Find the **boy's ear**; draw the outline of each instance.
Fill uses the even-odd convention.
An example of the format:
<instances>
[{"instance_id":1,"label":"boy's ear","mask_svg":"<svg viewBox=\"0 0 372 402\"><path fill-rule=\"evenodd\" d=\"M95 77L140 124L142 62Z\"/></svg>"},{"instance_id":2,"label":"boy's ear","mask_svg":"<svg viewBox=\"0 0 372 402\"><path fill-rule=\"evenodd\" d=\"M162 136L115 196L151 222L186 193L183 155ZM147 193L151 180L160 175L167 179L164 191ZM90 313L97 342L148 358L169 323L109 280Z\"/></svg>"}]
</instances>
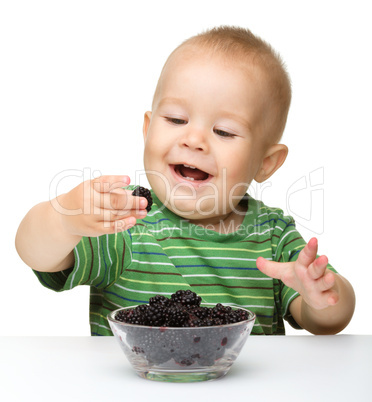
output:
<instances>
[{"instance_id":1,"label":"boy's ear","mask_svg":"<svg viewBox=\"0 0 372 402\"><path fill-rule=\"evenodd\" d=\"M282 144L275 144L270 147L266 153L263 159L261 166L254 179L259 183L260 183L268 179L275 171L279 169L284 162L288 154L288 149L286 145Z\"/></svg>"},{"instance_id":2,"label":"boy's ear","mask_svg":"<svg viewBox=\"0 0 372 402\"><path fill-rule=\"evenodd\" d=\"M152 112L148 111L147 111L144 116L143 131L144 140L146 141L147 134L151 118Z\"/></svg>"}]
</instances>

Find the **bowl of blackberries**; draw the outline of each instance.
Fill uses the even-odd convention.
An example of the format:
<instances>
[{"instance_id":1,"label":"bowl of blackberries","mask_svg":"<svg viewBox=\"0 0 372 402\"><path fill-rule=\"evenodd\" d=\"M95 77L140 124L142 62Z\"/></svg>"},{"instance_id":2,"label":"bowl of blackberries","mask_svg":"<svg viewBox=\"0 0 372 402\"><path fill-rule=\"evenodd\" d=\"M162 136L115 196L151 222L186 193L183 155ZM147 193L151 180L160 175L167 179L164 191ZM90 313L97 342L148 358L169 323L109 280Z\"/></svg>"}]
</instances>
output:
<instances>
[{"instance_id":1,"label":"bowl of blackberries","mask_svg":"<svg viewBox=\"0 0 372 402\"><path fill-rule=\"evenodd\" d=\"M249 310L218 304L208 307L201 305L201 297L190 290L178 290L168 298L163 295L157 295L149 299L149 303L119 309L111 312L107 317L112 331L133 368L140 377L152 380L174 382L188 382L212 380L225 376L238 356L252 330L256 316Z\"/></svg>"}]
</instances>

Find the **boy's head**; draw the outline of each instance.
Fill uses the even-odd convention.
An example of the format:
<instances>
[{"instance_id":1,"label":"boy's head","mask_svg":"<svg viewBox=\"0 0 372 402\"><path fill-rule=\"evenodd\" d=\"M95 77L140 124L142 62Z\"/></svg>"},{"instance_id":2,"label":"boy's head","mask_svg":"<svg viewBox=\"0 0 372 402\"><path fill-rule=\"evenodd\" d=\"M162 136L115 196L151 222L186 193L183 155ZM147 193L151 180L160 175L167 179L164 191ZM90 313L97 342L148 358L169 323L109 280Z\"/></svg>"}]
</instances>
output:
<instances>
[{"instance_id":1,"label":"boy's head","mask_svg":"<svg viewBox=\"0 0 372 402\"><path fill-rule=\"evenodd\" d=\"M253 179L260 182L265 180L281 166L287 154L287 147L278 143L284 130L291 97L290 81L281 61L270 46L247 30L240 28L223 27L213 29L189 39L174 50L164 65L153 99L152 111L145 114L144 128L145 144L144 163L150 184L161 201L177 214L193 221L206 223L229 217L239 212L238 204Z\"/></svg>"},{"instance_id":2,"label":"boy's head","mask_svg":"<svg viewBox=\"0 0 372 402\"><path fill-rule=\"evenodd\" d=\"M236 27L222 26L205 32L190 38L184 42L172 52L165 64L156 89L153 101L153 107L157 99L168 63L179 54L187 52L192 58L202 54L212 57L220 58L222 62L228 63L246 69L247 76L256 73L263 86L262 90L266 90L268 96L266 114L261 117L265 132L270 137L270 141L278 142L283 134L291 101L291 86L289 76L280 57L269 44L247 29Z\"/></svg>"}]
</instances>

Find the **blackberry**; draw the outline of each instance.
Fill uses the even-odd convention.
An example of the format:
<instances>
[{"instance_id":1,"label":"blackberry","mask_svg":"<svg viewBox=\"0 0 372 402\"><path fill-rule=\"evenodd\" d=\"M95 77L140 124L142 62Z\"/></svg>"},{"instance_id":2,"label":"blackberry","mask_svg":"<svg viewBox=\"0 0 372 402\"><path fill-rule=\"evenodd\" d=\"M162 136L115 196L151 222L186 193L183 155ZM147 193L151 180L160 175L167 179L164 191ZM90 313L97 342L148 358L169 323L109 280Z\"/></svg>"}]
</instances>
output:
<instances>
[{"instance_id":1,"label":"blackberry","mask_svg":"<svg viewBox=\"0 0 372 402\"><path fill-rule=\"evenodd\" d=\"M143 318L145 325L150 326L162 326L165 324L165 320L166 316L164 309L155 305L149 305L145 312L144 311L144 316Z\"/></svg>"},{"instance_id":2,"label":"blackberry","mask_svg":"<svg viewBox=\"0 0 372 402\"><path fill-rule=\"evenodd\" d=\"M241 309L233 309L229 306L225 306L219 303L212 307L200 307L201 297L190 290L178 290L168 298L162 295L157 295L150 298L148 304L144 304L131 308L119 311L116 315L116 319L127 323L155 327L148 331L143 331L137 326L126 328L126 341L137 359L144 359L151 363L159 365L172 359L175 364L182 366L200 365L207 366L213 366L216 361L224 356L226 348L231 348L241 337L241 328L234 326L226 327L222 325L234 323L249 319L249 313ZM206 334L202 327L216 326L210 334ZM184 327L183 331L168 331L168 327Z\"/></svg>"},{"instance_id":3,"label":"blackberry","mask_svg":"<svg viewBox=\"0 0 372 402\"><path fill-rule=\"evenodd\" d=\"M217 318L213 318L213 324L214 326L223 325L225 324L225 320L221 318L215 317Z\"/></svg>"},{"instance_id":4,"label":"blackberry","mask_svg":"<svg viewBox=\"0 0 372 402\"><path fill-rule=\"evenodd\" d=\"M136 307L131 309L121 310L115 315L115 319L122 322L139 325L146 325L144 319L145 318L144 314L144 310L146 310L146 305L140 305Z\"/></svg>"},{"instance_id":5,"label":"blackberry","mask_svg":"<svg viewBox=\"0 0 372 402\"><path fill-rule=\"evenodd\" d=\"M144 319L143 313L138 310L134 309L135 310L130 311L128 315L127 316L126 322L131 324L140 325L144 325L145 322Z\"/></svg>"},{"instance_id":6,"label":"blackberry","mask_svg":"<svg viewBox=\"0 0 372 402\"><path fill-rule=\"evenodd\" d=\"M225 306L219 303L212 308L200 306L201 298L195 293L189 290L179 290L172 294L170 299L162 295L157 295L149 299L149 304L139 305L133 309L121 310L116 314L115 318L120 321L132 324L160 327L194 327L217 326L240 322L248 319L249 315L247 311L240 309L233 310L230 306Z\"/></svg>"},{"instance_id":7,"label":"blackberry","mask_svg":"<svg viewBox=\"0 0 372 402\"><path fill-rule=\"evenodd\" d=\"M189 319L188 324L189 327L202 327L203 325L203 320L200 319L196 317L192 317L194 318Z\"/></svg>"},{"instance_id":8,"label":"blackberry","mask_svg":"<svg viewBox=\"0 0 372 402\"><path fill-rule=\"evenodd\" d=\"M137 346L133 346L132 348L132 352L137 353L135 354L145 353L143 349Z\"/></svg>"},{"instance_id":9,"label":"blackberry","mask_svg":"<svg viewBox=\"0 0 372 402\"><path fill-rule=\"evenodd\" d=\"M133 196L143 197L147 199L148 203L147 207L146 208L147 212L150 212L153 202L150 190L147 189L147 188L139 186L139 187L136 188L132 193Z\"/></svg>"},{"instance_id":10,"label":"blackberry","mask_svg":"<svg viewBox=\"0 0 372 402\"><path fill-rule=\"evenodd\" d=\"M192 358L186 358L182 360L179 362L177 362L181 365L185 366L189 366L193 364L194 362L194 360L192 356L190 357Z\"/></svg>"},{"instance_id":11,"label":"blackberry","mask_svg":"<svg viewBox=\"0 0 372 402\"><path fill-rule=\"evenodd\" d=\"M196 317L202 320L207 317L210 316L210 309L206 307L196 306L192 306L188 308L188 311L191 315Z\"/></svg>"},{"instance_id":12,"label":"blackberry","mask_svg":"<svg viewBox=\"0 0 372 402\"><path fill-rule=\"evenodd\" d=\"M217 324L214 323L214 319L213 318L209 316L210 317L206 317L203 321L203 326L213 326Z\"/></svg>"},{"instance_id":13,"label":"blackberry","mask_svg":"<svg viewBox=\"0 0 372 402\"><path fill-rule=\"evenodd\" d=\"M150 298L149 301L149 305L155 305L165 307L169 305L170 301L168 298L162 295L157 295L155 296Z\"/></svg>"},{"instance_id":14,"label":"blackberry","mask_svg":"<svg viewBox=\"0 0 372 402\"><path fill-rule=\"evenodd\" d=\"M179 290L172 294L171 296L171 300L180 303L185 306L195 306L193 305L199 306L201 302L201 297L199 296L195 293L190 290Z\"/></svg>"},{"instance_id":15,"label":"blackberry","mask_svg":"<svg viewBox=\"0 0 372 402\"><path fill-rule=\"evenodd\" d=\"M121 322L127 322L126 319L127 321L128 310L120 310L117 314L116 312L115 319Z\"/></svg>"},{"instance_id":16,"label":"blackberry","mask_svg":"<svg viewBox=\"0 0 372 402\"><path fill-rule=\"evenodd\" d=\"M236 317L237 318L237 322L244 321L249 319L249 315L248 311L242 309L238 309L233 312L233 313Z\"/></svg>"},{"instance_id":17,"label":"blackberry","mask_svg":"<svg viewBox=\"0 0 372 402\"><path fill-rule=\"evenodd\" d=\"M165 326L174 327L181 327L186 326L187 322L189 318L189 315L185 308L182 304L178 303L172 303L166 310L165 316L166 316L165 322Z\"/></svg>"},{"instance_id":18,"label":"blackberry","mask_svg":"<svg viewBox=\"0 0 372 402\"><path fill-rule=\"evenodd\" d=\"M229 306L223 306L223 305L219 303L214 307L213 306L212 311L211 313L212 317L216 322L215 326L216 325L220 325L219 322L223 323L221 324L226 324L232 322L236 322L233 320L233 316L234 317L232 308Z\"/></svg>"}]
</instances>

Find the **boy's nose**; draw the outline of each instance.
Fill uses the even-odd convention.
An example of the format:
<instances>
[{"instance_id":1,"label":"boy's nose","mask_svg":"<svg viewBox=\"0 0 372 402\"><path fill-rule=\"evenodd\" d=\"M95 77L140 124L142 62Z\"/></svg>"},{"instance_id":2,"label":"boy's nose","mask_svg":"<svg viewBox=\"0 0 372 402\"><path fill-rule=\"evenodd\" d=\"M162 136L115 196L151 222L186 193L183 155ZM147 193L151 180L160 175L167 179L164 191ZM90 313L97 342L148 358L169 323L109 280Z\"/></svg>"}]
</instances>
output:
<instances>
[{"instance_id":1,"label":"boy's nose","mask_svg":"<svg viewBox=\"0 0 372 402\"><path fill-rule=\"evenodd\" d=\"M180 144L182 147L186 147L196 151L207 151L208 147L208 145L205 131L201 129L190 129L180 140Z\"/></svg>"}]
</instances>

